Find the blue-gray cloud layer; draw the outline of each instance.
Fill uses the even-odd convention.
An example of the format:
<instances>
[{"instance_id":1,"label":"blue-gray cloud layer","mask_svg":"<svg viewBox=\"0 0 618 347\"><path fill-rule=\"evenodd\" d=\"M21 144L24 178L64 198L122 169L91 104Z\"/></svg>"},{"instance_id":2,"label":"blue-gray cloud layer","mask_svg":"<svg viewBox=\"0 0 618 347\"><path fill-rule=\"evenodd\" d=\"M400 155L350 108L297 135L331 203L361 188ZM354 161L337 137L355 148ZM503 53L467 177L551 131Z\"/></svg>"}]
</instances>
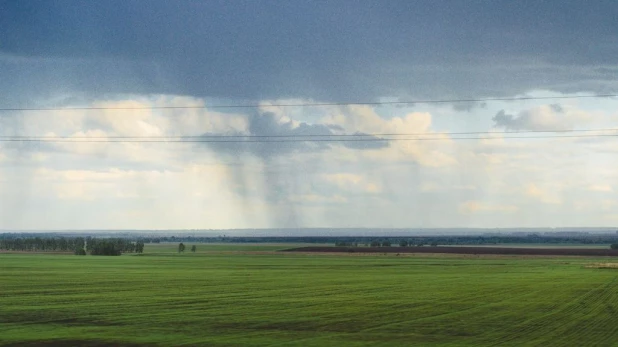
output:
<instances>
[{"instance_id":1,"label":"blue-gray cloud layer","mask_svg":"<svg viewBox=\"0 0 618 347\"><path fill-rule=\"evenodd\" d=\"M50 95L46 88L71 94L78 91L93 95L105 93L162 93L239 99L312 98L322 100L353 101L389 96L408 98L449 98L506 95L544 88L562 91L609 91L615 89L618 72L618 2L553 0L549 1L357 1L291 2L271 1L63 1L28 1L0 1L0 42L2 89L33 95Z\"/></svg>"}]
</instances>

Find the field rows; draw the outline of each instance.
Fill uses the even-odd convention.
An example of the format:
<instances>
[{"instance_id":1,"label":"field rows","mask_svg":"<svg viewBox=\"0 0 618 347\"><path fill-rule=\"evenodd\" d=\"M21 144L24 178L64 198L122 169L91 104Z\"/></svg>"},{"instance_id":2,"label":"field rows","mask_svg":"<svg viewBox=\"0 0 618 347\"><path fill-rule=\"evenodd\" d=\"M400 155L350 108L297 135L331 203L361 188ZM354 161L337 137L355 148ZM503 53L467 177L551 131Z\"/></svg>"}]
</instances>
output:
<instances>
[{"instance_id":1,"label":"field rows","mask_svg":"<svg viewBox=\"0 0 618 347\"><path fill-rule=\"evenodd\" d=\"M32 346L52 341L125 345L306 346L481 345L488 346L555 345L586 345L613 346L618 340L618 271L585 267L598 259L575 258L555 259L472 259L381 256L368 257L285 254L221 254L205 252L196 254L175 254L171 252L139 256L103 257L82 257L55 255L0 255L0 345L22 345L30 340Z\"/></svg>"}]
</instances>

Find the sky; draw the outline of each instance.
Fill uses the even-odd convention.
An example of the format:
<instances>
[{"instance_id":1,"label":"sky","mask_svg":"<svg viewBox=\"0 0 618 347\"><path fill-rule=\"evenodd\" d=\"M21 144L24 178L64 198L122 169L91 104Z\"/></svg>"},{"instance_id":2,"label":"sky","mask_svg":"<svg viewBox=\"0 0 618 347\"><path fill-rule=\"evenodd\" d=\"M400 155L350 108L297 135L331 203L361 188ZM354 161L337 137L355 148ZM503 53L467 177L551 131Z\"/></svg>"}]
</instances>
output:
<instances>
[{"instance_id":1,"label":"sky","mask_svg":"<svg viewBox=\"0 0 618 347\"><path fill-rule=\"evenodd\" d=\"M618 97L594 97L618 92L618 3L607 0L483 1L477 0L305 1L205 1L117 0L93 1L54 0L0 1L0 176L0 230L92 229L191 229L345 227L393 228L610 227L618 224L618 138L609 135L618 134ZM379 134L404 134L388 141L299 141L301 135L324 139L354 139L332 135L366 134L358 139L384 139ZM120 137L162 139L183 136L206 142L109 142ZM17 142L16 136L60 137L82 142ZM380 102L444 100L440 103L374 104ZM236 142L212 143L212 139L240 139ZM285 139L290 142L262 142Z\"/></svg>"}]
</instances>

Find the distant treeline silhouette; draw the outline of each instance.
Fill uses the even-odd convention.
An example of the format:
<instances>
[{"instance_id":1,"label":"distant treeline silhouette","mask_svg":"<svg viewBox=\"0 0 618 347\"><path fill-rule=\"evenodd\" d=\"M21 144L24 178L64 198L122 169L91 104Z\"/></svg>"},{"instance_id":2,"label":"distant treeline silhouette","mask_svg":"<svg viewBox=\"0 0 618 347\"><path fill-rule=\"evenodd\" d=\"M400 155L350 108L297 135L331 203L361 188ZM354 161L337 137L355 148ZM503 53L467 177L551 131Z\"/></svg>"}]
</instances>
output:
<instances>
[{"instance_id":1,"label":"distant treeline silhouette","mask_svg":"<svg viewBox=\"0 0 618 347\"><path fill-rule=\"evenodd\" d=\"M125 238L105 238L83 237L21 237L9 234L0 234L0 250L9 251L32 252L72 252L78 255L112 255L116 256L125 253L143 253L144 246L144 242L140 240L135 241Z\"/></svg>"},{"instance_id":2,"label":"distant treeline silhouette","mask_svg":"<svg viewBox=\"0 0 618 347\"><path fill-rule=\"evenodd\" d=\"M229 243L302 243L333 244L349 246L369 246L373 243L400 245L430 245L434 244L447 245L481 245L504 244L513 244L517 243L526 244L609 244L618 242L618 234L588 234L560 236L533 234L525 235L462 235L456 236L448 235L426 236L302 236L238 237L210 237L186 236L142 237L138 239L146 243L218 243L222 242Z\"/></svg>"},{"instance_id":3,"label":"distant treeline silhouette","mask_svg":"<svg viewBox=\"0 0 618 347\"><path fill-rule=\"evenodd\" d=\"M106 255L118 255L124 253L143 253L144 244L155 243L262 243L298 243L327 244L352 247L400 245L398 246L473 245L519 244L618 244L618 234L588 234L584 233L572 235L551 235L534 233L519 235L465 235L409 236L275 236L253 237L228 237L224 236L214 237L186 236L168 236L146 237L138 233L132 234L126 234L121 237L78 236L76 237L55 235L51 233L44 234L10 233L0 234L0 250L11 251L56 252L73 252L77 254Z\"/></svg>"}]
</instances>

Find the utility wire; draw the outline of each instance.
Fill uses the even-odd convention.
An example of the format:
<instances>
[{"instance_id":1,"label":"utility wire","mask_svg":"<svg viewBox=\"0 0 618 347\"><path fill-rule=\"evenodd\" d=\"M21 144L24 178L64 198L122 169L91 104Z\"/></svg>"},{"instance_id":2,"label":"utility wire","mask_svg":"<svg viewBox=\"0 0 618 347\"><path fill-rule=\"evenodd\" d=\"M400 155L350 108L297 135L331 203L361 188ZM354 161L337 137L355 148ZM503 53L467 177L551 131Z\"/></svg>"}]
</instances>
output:
<instances>
[{"instance_id":1,"label":"utility wire","mask_svg":"<svg viewBox=\"0 0 618 347\"><path fill-rule=\"evenodd\" d=\"M299 141L313 141L309 138L353 138L364 137L368 138L385 137L412 136L444 136L473 135L499 135L520 134L553 133L565 133L618 132L618 128L599 128L595 129L564 129L542 130L500 131L481 131L459 132L407 133L361 133L359 132L351 134L289 134L285 135L279 134L265 135L217 134L162 136L48 136L26 135L0 135L0 140L4 139L55 140L72 140L121 139L138 140L142 139L157 140L190 140L197 139L202 140L223 138L240 139L285 138L299 139ZM594 135L603 135L601 134L591 134ZM550 137L558 137L556 136L547 136Z\"/></svg>"},{"instance_id":2,"label":"utility wire","mask_svg":"<svg viewBox=\"0 0 618 347\"><path fill-rule=\"evenodd\" d=\"M266 104L247 104L243 105L233 104L228 105L178 106L147 106L125 107L86 106L82 107L54 107L0 108L0 111L52 111L75 110L79 111L98 110L154 110L177 109L223 109L273 107L312 107L335 106L343 106L364 105L371 106L394 105L431 104L456 103L463 103L501 101L514 101L547 100L579 99L596 98L609 98L618 97L618 94L597 94L595 95L553 96L533 97L504 97L488 98L466 99L449 99L427 100L401 101L356 102L294 103Z\"/></svg>"},{"instance_id":3,"label":"utility wire","mask_svg":"<svg viewBox=\"0 0 618 347\"><path fill-rule=\"evenodd\" d=\"M474 140L494 140L517 139L545 139L568 138L587 138L610 137L618 137L618 134L597 134L589 135L567 135L549 136L545 135L535 136L523 136L493 137L458 137L448 138L428 137L406 138L391 138L339 139L254 139L243 140L235 139L231 140L195 139L181 140L183 139L172 139L168 140L162 139L106 139L102 138L93 140L81 139L76 140L68 138L0 138L0 142L29 142L52 143L281 143L304 142L329 142L333 143L340 142L379 142L402 141L429 141Z\"/></svg>"}]
</instances>

